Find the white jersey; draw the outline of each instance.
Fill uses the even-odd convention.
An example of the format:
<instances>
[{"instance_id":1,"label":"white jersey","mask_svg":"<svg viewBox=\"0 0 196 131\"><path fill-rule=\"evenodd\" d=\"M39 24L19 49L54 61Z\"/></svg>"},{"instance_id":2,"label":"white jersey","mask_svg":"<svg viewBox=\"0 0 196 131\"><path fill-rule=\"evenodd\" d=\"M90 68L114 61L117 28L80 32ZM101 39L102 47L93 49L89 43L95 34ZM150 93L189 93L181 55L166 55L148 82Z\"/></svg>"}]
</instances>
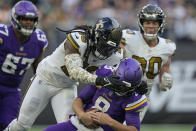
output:
<instances>
[{"instance_id":1,"label":"white jersey","mask_svg":"<svg viewBox=\"0 0 196 131\"><path fill-rule=\"evenodd\" d=\"M39 65L37 70L36 73L38 75L43 79L49 83L57 87L64 88L72 86L76 81L70 79L61 69L62 66L65 66L65 62L64 59L65 55L64 44L67 39L68 39L75 48L78 49L82 59L85 60L84 55L87 48L87 44L82 33L76 32L72 33L70 33L65 41L61 43L59 47L50 55L43 59ZM121 59L123 58L123 51L121 50L118 52L117 52L108 58L104 60L100 60L90 53L88 60L88 68L94 66L98 67L104 64L111 65L119 64Z\"/></svg>"},{"instance_id":2,"label":"white jersey","mask_svg":"<svg viewBox=\"0 0 196 131\"><path fill-rule=\"evenodd\" d=\"M156 75L159 74L161 68L167 61L169 57L173 55L176 49L176 45L170 40L159 37L158 36L159 42L155 47L149 47L148 45L143 38L142 34L138 31L133 31L129 29L125 29L127 30L123 30L123 37L122 42L125 42L126 57L130 57L134 58L140 62L143 70L144 71L144 75L143 79L147 81L148 85L153 85L152 84ZM150 92L152 87L150 86L148 87Z\"/></svg>"}]
</instances>

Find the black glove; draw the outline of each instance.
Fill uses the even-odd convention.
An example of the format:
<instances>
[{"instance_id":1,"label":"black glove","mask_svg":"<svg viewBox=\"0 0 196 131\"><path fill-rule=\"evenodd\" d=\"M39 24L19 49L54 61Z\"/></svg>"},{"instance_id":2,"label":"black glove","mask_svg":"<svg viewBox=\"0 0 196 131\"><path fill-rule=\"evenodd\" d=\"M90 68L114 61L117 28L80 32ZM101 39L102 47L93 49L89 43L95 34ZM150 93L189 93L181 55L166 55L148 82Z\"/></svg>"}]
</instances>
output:
<instances>
[{"instance_id":1,"label":"black glove","mask_svg":"<svg viewBox=\"0 0 196 131\"><path fill-rule=\"evenodd\" d=\"M119 81L119 77L114 75L111 76L103 77L98 76L96 80L96 85L98 86L102 86L103 87L111 90L114 91L119 90L117 89L121 86L125 86L126 84L120 80Z\"/></svg>"},{"instance_id":2,"label":"black glove","mask_svg":"<svg viewBox=\"0 0 196 131\"><path fill-rule=\"evenodd\" d=\"M140 85L136 88L135 92L141 95L146 94L148 91L147 83L144 81L142 81Z\"/></svg>"}]
</instances>

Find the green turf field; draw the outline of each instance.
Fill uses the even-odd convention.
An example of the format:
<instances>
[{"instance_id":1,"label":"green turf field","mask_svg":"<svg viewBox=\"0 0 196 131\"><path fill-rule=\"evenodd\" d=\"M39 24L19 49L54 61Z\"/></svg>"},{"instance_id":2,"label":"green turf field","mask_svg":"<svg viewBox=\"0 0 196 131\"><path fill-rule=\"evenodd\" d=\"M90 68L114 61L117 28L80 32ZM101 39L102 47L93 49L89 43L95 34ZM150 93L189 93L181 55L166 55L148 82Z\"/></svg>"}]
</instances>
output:
<instances>
[{"instance_id":1,"label":"green turf field","mask_svg":"<svg viewBox=\"0 0 196 131\"><path fill-rule=\"evenodd\" d=\"M193 125L181 125L177 124L169 125L153 125L143 124L141 130L142 131L192 131L192 129ZM29 131L41 131L47 127L47 125L45 126L33 126L33 128Z\"/></svg>"}]
</instances>

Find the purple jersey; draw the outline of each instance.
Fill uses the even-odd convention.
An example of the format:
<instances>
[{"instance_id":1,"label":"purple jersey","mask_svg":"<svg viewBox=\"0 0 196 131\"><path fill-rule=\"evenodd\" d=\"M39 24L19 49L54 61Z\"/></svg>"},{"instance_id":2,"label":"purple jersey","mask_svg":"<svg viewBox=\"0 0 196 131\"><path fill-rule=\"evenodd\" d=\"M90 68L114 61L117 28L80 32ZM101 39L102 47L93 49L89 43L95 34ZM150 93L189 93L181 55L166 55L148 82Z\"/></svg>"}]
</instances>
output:
<instances>
[{"instance_id":1,"label":"purple jersey","mask_svg":"<svg viewBox=\"0 0 196 131\"><path fill-rule=\"evenodd\" d=\"M44 48L47 46L48 42L45 35L43 31L39 29L36 29L32 34L27 42L21 43L18 41L14 33L13 27L2 24L0 24L0 85L10 87L17 88L20 84L26 71L31 65L41 54Z\"/></svg>"},{"instance_id":2,"label":"purple jersey","mask_svg":"<svg viewBox=\"0 0 196 131\"><path fill-rule=\"evenodd\" d=\"M144 108L147 104L147 99L144 95L140 95L135 93L128 97L120 97L111 91L105 88L98 89L96 86L88 85L90 86L85 87L80 93L78 97L82 99L82 100L85 105L85 110L91 108L96 108L108 114L114 119L122 123L123 123L125 120L127 125L135 126L139 131L140 129L140 124L139 111ZM113 74L113 72L114 68L111 66L105 65L99 68L96 72L97 75L102 76L108 76ZM105 131L113 131L112 127L106 126L102 126Z\"/></svg>"}]
</instances>

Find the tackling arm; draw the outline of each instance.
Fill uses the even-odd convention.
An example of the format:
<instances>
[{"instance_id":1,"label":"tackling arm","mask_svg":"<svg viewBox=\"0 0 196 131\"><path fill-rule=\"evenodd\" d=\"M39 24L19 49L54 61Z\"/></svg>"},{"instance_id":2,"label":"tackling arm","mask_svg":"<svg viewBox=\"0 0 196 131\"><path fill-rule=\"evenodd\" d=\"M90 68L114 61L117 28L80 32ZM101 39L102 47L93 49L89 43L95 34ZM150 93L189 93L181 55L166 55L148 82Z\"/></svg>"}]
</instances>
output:
<instances>
[{"instance_id":1,"label":"tackling arm","mask_svg":"<svg viewBox=\"0 0 196 131\"><path fill-rule=\"evenodd\" d=\"M74 47L73 46L68 39L65 43L65 46L64 46L66 54L65 55L65 59L66 69L70 78L79 82L84 82L82 83L97 85L98 88L100 88L104 87L110 89L115 89L117 85L118 86L122 86L126 85L123 81L119 80L119 78L118 77L110 76L103 77L95 75L90 73L84 69L83 68L83 62L79 52L79 49Z\"/></svg>"},{"instance_id":2,"label":"tackling arm","mask_svg":"<svg viewBox=\"0 0 196 131\"><path fill-rule=\"evenodd\" d=\"M95 84L95 83L97 76L90 73L84 69L83 68L83 62L81 57L77 48L76 48L71 44L69 40L66 40L65 45L64 43L65 53L66 51L65 58L65 62L67 70L69 74L69 77L74 80L85 83L90 84Z\"/></svg>"},{"instance_id":3,"label":"tackling arm","mask_svg":"<svg viewBox=\"0 0 196 131\"><path fill-rule=\"evenodd\" d=\"M170 69L171 57L169 57L167 63L164 65L163 66L161 69L161 71L159 77L160 85L159 86L162 91L166 91L170 89L171 88L172 88L173 83L173 79L170 73Z\"/></svg>"}]
</instances>

